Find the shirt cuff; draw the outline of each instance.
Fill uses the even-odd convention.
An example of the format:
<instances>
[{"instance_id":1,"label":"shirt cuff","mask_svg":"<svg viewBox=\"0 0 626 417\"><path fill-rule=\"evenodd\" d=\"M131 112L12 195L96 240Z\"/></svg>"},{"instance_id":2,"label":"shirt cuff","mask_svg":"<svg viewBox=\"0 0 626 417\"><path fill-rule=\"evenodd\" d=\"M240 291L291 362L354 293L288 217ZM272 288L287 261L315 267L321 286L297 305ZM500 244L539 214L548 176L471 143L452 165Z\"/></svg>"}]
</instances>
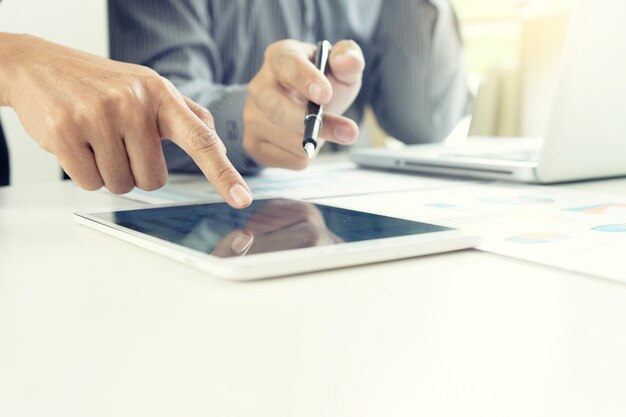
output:
<instances>
[{"instance_id":1,"label":"shirt cuff","mask_svg":"<svg viewBox=\"0 0 626 417\"><path fill-rule=\"evenodd\" d=\"M247 97L247 85L234 85L232 86L219 86L220 92L212 91L211 95L220 97L207 107L212 114L214 119L216 131L224 143L227 150L227 156L237 171L244 175L256 175L264 168L251 158L243 148L243 110ZM184 151L171 141L165 140L162 144L169 172L181 173L202 173L194 161ZM206 106L206 100L202 100L202 97L193 98L201 104Z\"/></svg>"},{"instance_id":2,"label":"shirt cuff","mask_svg":"<svg viewBox=\"0 0 626 417\"><path fill-rule=\"evenodd\" d=\"M243 111L247 97L247 85L234 85L232 86L224 87L224 93L221 99L214 102L209 108L214 118L216 130L218 134L226 146L228 158L236 169L243 175L252 175L257 174L261 171L262 166L252 159L243 148Z\"/></svg>"}]
</instances>

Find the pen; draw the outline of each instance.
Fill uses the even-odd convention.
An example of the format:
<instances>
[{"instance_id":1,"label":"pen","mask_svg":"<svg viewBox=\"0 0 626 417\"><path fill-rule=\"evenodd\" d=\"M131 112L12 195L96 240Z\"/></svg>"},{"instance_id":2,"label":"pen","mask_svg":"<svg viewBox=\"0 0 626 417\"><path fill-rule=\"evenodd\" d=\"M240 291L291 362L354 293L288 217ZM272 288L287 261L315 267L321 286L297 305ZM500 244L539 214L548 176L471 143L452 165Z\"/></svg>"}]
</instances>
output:
<instances>
[{"instance_id":1,"label":"pen","mask_svg":"<svg viewBox=\"0 0 626 417\"><path fill-rule=\"evenodd\" d=\"M307 104L304 123L305 127L303 141L302 145L309 159L313 158L317 145L317 139L323 123L323 114L324 110L323 106L310 101ZM328 60L331 48L331 43L325 40L318 43L315 59L315 65L318 70L325 74Z\"/></svg>"}]
</instances>

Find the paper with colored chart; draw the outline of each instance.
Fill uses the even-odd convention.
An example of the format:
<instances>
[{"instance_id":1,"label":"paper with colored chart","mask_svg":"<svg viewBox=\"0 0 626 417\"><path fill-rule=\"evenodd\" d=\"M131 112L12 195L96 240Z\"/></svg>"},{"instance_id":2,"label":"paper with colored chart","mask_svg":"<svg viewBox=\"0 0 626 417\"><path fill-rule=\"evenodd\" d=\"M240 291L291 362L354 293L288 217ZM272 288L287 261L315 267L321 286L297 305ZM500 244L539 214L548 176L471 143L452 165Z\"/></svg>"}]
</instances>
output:
<instances>
[{"instance_id":1,"label":"paper with colored chart","mask_svg":"<svg viewBox=\"0 0 626 417\"><path fill-rule=\"evenodd\" d=\"M344 207L366 209L378 213L438 224L450 227L472 229L484 233L485 238L479 249L490 252L539 263L590 275L626 282L626 271L623 267L623 260L626 256L626 197L579 192L552 186L532 186L492 183L416 193L396 193L381 199L360 197L324 200Z\"/></svg>"}]
</instances>

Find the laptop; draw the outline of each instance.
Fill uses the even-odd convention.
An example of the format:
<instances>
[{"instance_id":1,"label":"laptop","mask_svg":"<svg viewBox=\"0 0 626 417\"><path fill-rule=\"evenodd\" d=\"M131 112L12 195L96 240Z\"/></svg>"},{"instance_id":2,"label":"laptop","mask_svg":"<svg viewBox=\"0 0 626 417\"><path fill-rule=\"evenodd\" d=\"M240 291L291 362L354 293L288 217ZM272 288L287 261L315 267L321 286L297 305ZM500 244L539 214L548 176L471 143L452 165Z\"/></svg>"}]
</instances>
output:
<instances>
[{"instance_id":1,"label":"laptop","mask_svg":"<svg viewBox=\"0 0 626 417\"><path fill-rule=\"evenodd\" d=\"M366 167L504 180L532 183L553 183L622 176L626 175L626 52L626 1L604 0L579 0L577 4L570 24L548 128L543 138L470 138L462 145L453 147L442 145L413 145L398 149L357 149L351 153L351 159L361 166Z\"/></svg>"}]
</instances>

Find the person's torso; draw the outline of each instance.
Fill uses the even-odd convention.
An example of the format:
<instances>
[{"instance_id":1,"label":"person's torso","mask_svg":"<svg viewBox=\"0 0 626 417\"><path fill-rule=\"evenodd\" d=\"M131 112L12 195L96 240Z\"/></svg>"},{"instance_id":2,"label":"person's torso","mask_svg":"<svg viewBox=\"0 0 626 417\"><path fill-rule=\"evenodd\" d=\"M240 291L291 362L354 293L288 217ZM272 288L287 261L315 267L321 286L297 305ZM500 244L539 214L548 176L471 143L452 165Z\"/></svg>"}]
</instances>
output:
<instances>
[{"instance_id":1,"label":"person's torso","mask_svg":"<svg viewBox=\"0 0 626 417\"><path fill-rule=\"evenodd\" d=\"M211 33L220 51L222 64L215 75L221 83L229 84L246 83L255 75L262 64L265 50L271 43L285 39L295 39L305 42L314 43L325 38L333 43L343 39L352 39L361 45L365 53L378 24L382 0L209 0L207 5L211 23Z\"/></svg>"}]
</instances>

